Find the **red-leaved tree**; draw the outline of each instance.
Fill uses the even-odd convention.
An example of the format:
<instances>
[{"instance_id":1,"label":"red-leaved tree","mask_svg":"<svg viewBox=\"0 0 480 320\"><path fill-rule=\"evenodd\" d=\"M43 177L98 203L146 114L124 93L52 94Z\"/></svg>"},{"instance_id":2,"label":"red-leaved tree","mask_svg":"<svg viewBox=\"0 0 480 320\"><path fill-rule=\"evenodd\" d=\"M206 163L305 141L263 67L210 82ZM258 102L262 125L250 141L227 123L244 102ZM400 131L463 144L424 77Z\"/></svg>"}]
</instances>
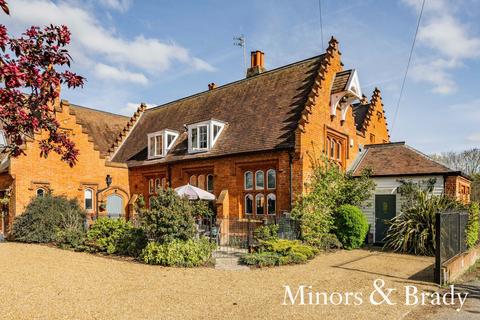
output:
<instances>
[{"instance_id":1,"label":"red-leaved tree","mask_svg":"<svg viewBox=\"0 0 480 320\"><path fill-rule=\"evenodd\" d=\"M8 144L4 151L15 157L24 153L23 147L28 139L33 139L35 135L41 132L46 133L39 141L41 155L45 157L52 151L60 155L62 160L66 162L71 166L75 165L79 153L73 141L61 130L55 114L55 101L58 99L61 85L65 84L70 88L75 88L83 85L85 79L67 70L70 66L71 58L65 47L69 44L71 34L67 27L50 25L43 28L32 26L19 38L12 38L8 36L7 29L4 25L0 25L0 125L8 139ZM0 0L0 6L6 14L10 14L6 1ZM64 70L58 72L56 68Z\"/></svg>"}]
</instances>

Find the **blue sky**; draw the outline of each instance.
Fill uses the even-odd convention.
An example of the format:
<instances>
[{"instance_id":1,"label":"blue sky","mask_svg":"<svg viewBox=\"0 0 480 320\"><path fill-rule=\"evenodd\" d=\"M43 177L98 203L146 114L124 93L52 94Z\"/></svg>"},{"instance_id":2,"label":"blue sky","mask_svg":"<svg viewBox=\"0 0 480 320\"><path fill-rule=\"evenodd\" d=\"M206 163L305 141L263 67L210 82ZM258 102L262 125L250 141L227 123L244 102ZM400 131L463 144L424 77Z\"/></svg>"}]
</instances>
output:
<instances>
[{"instance_id":1,"label":"blue sky","mask_svg":"<svg viewBox=\"0 0 480 320\"><path fill-rule=\"evenodd\" d=\"M86 77L88 81L84 88L73 91L63 90L62 97L74 103L117 113L130 114L140 102L156 105L205 90L211 81L221 85L244 77L242 49L233 45L233 37L242 34L246 36L247 50L264 50L267 70L322 53L319 20L318 0L288 1L284 0L230 1L160 1L110 0L89 1L9 0L12 17L0 16L0 23L7 25L12 33L17 35L31 25L67 24L72 30L72 43L70 50L74 59L73 69ZM480 146L480 84L478 76L480 69L480 0L449 1L445 0L427 0L410 71L396 123L392 133L392 141L403 140L427 153L457 150ZM369 97L376 85L381 89L390 128L422 0L356 0L344 1L322 0L325 46L330 36L334 35L339 41L345 67L358 69L363 92Z\"/></svg>"}]
</instances>

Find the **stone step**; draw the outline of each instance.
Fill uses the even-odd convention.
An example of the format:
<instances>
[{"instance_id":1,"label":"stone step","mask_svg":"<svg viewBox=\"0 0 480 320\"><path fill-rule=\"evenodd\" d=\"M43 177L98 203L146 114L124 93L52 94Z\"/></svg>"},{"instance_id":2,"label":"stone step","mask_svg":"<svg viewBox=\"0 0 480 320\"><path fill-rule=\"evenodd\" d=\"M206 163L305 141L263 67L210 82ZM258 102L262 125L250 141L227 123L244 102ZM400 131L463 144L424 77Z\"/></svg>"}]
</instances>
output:
<instances>
[{"instance_id":1,"label":"stone step","mask_svg":"<svg viewBox=\"0 0 480 320\"><path fill-rule=\"evenodd\" d=\"M239 263L239 258L237 257L219 257L215 259L215 269L222 270L242 270L246 271L251 269L250 268Z\"/></svg>"}]
</instances>

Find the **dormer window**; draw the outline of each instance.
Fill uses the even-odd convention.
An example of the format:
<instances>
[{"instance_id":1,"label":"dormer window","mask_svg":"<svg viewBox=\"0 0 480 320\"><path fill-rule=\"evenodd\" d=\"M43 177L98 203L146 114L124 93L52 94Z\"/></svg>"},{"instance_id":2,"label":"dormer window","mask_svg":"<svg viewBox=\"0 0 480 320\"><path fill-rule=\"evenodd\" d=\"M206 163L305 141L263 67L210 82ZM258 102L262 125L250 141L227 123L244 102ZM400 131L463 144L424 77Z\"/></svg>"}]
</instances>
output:
<instances>
[{"instance_id":1,"label":"dormer window","mask_svg":"<svg viewBox=\"0 0 480 320\"><path fill-rule=\"evenodd\" d=\"M358 78L358 74L355 69L351 70L347 70L336 73L331 89L331 97L330 114L332 118L336 116L337 107L341 110L341 121L345 121L348 108L354 101L358 100L362 100L362 93L360 85Z\"/></svg>"},{"instance_id":2,"label":"dormer window","mask_svg":"<svg viewBox=\"0 0 480 320\"><path fill-rule=\"evenodd\" d=\"M162 157L164 157L173 146L179 134L175 131L166 129L161 131L153 133L148 134L148 158L151 159Z\"/></svg>"},{"instance_id":3,"label":"dormer window","mask_svg":"<svg viewBox=\"0 0 480 320\"><path fill-rule=\"evenodd\" d=\"M213 147L220 135L224 128L224 123L220 121L216 120L211 120L202 122L198 123L187 125L189 138L188 143L189 152L191 153L208 151Z\"/></svg>"}]
</instances>

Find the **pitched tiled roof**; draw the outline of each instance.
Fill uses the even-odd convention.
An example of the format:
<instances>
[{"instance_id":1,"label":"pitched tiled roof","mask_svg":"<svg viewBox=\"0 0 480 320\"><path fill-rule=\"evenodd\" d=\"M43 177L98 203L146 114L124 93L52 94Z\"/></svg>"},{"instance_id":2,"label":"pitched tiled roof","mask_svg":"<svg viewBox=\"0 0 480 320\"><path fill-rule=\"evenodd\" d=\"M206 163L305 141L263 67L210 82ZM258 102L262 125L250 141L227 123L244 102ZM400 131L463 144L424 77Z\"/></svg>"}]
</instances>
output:
<instances>
[{"instance_id":1,"label":"pitched tiled roof","mask_svg":"<svg viewBox=\"0 0 480 320\"><path fill-rule=\"evenodd\" d=\"M410 175L433 174L462 174L459 172L451 169L435 161L426 155L402 142L384 144L370 145L365 146L365 151L359 155L360 158L353 169L354 175L359 177L364 169L372 169L372 176L389 176Z\"/></svg>"},{"instance_id":2,"label":"pitched tiled roof","mask_svg":"<svg viewBox=\"0 0 480 320\"><path fill-rule=\"evenodd\" d=\"M356 129L360 131L363 128L365 120L369 110L370 106L370 104L369 104L356 103L352 105L352 109L355 121Z\"/></svg>"},{"instance_id":3,"label":"pitched tiled roof","mask_svg":"<svg viewBox=\"0 0 480 320\"><path fill-rule=\"evenodd\" d=\"M290 148L294 148L294 133L315 79L319 71L320 64L326 55L321 55L273 70L182 99L149 109L143 113L125 141L115 153L112 160L119 162L128 162L130 166L195 158L201 158L238 153ZM194 123L215 118L226 123L226 126L215 145L209 152L188 155L187 140L184 124ZM147 161L147 134L164 129L172 129L181 133L175 145L165 158Z\"/></svg>"},{"instance_id":4,"label":"pitched tiled roof","mask_svg":"<svg viewBox=\"0 0 480 320\"><path fill-rule=\"evenodd\" d=\"M84 132L88 134L90 140L94 143L95 149L100 151L101 156L106 156L109 148L120 132L125 126L129 120L128 117L80 106L70 104L70 113L75 115L78 124L82 126Z\"/></svg>"},{"instance_id":5,"label":"pitched tiled roof","mask_svg":"<svg viewBox=\"0 0 480 320\"><path fill-rule=\"evenodd\" d=\"M338 72L335 76L334 82L332 86L331 93L332 94L338 93L346 90L350 77L353 73L353 70L349 70Z\"/></svg>"}]
</instances>

